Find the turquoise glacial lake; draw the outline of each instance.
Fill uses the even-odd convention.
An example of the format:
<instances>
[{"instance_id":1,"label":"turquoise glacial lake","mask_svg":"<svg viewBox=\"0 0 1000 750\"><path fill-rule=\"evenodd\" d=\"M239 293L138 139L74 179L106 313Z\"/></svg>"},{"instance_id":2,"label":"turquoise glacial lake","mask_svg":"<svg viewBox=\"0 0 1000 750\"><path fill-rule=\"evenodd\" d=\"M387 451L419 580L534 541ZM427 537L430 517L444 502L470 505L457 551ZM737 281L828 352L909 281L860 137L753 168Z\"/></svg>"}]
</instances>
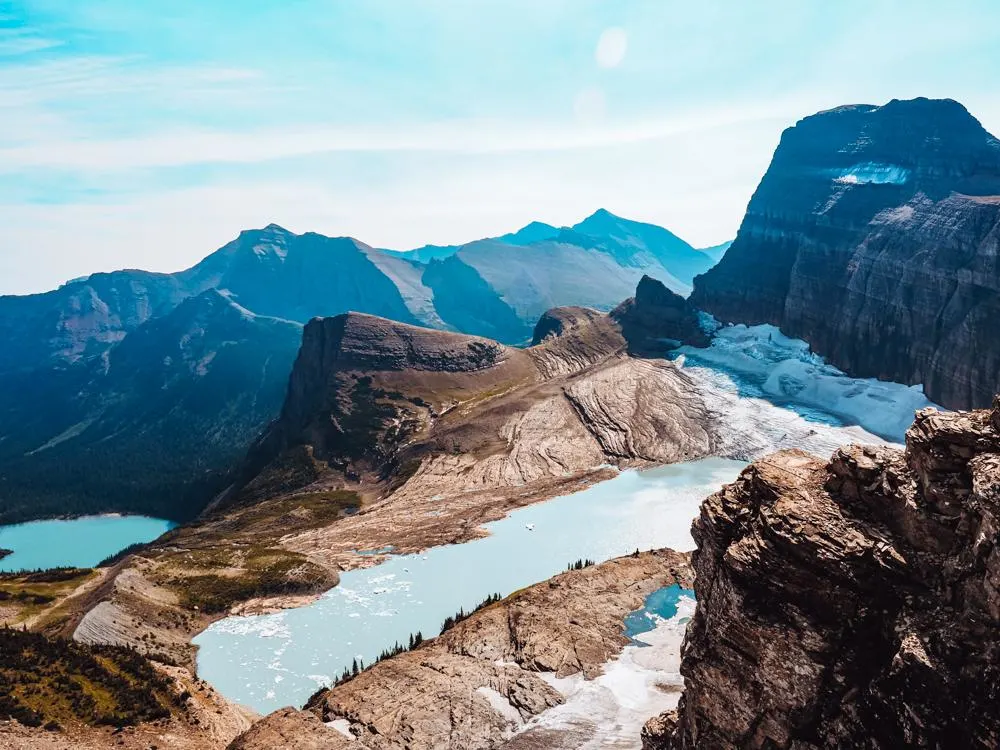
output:
<instances>
[{"instance_id":1,"label":"turquoise glacial lake","mask_svg":"<svg viewBox=\"0 0 1000 750\"><path fill-rule=\"evenodd\" d=\"M302 705L315 690L328 684L357 658L370 665L381 651L417 631L436 637L445 618L463 607L467 612L493 592L506 595L565 570L569 563L585 557L599 562L635 551L666 547L687 551L694 547L689 530L703 498L735 479L745 463L721 458L709 458L640 472L627 471L610 480L574 494L519 509L504 519L487 525L490 536L462 544L432 548L421 554L392 557L379 566L342 573L340 584L311 605L270 615L226 618L209 627L193 641L199 646L198 673L227 697L265 714L285 705ZM677 588L648 603L646 610L661 617L669 615L682 592Z\"/></svg>"},{"instance_id":2,"label":"turquoise glacial lake","mask_svg":"<svg viewBox=\"0 0 1000 750\"><path fill-rule=\"evenodd\" d=\"M652 632L663 620L669 620L677 615L679 602L684 597L694 598L694 592L675 584L655 591L647 597L642 608L629 614L625 619L625 635L638 644L644 644L641 638L636 637L644 633Z\"/></svg>"},{"instance_id":3,"label":"turquoise glacial lake","mask_svg":"<svg viewBox=\"0 0 1000 750\"><path fill-rule=\"evenodd\" d=\"M104 559L132 544L152 541L176 525L172 521L142 516L99 515L68 519L38 521L0 527L0 548L12 550L13 554L0 559L0 572L67 567L92 567Z\"/></svg>"}]
</instances>

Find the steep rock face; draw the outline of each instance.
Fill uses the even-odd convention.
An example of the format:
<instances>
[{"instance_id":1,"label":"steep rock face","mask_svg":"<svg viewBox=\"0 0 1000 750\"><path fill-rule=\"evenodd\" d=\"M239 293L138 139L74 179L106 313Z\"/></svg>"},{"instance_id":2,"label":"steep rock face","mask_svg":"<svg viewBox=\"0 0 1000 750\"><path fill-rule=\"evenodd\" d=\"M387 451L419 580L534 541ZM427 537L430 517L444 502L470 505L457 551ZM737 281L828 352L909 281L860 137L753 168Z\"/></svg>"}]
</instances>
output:
<instances>
[{"instance_id":1,"label":"steep rock face","mask_svg":"<svg viewBox=\"0 0 1000 750\"><path fill-rule=\"evenodd\" d=\"M628 356L621 325L612 317L584 308L561 308L547 312L538 326L535 346L519 350L482 338L426 329L354 313L308 323L280 417L251 450L232 487L218 503L251 502L326 483L353 487L355 482L382 498L388 492L411 503L415 494L446 495L522 485L590 471L604 463L667 462L707 455L717 443L715 422L685 373L669 362Z\"/></svg>"},{"instance_id":2,"label":"steep rock face","mask_svg":"<svg viewBox=\"0 0 1000 750\"><path fill-rule=\"evenodd\" d=\"M318 477L326 464L350 479L381 478L398 467L394 459L401 445L431 424L435 417L458 401L483 391L531 378L534 370L525 354L488 339L418 327L354 312L334 317L313 319L305 328L301 347L290 377L287 395L279 417L252 449L242 470L245 482L270 465L272 470L264 477L257 477L252 490L253 497L267 496L291 484L303 485Z\"/></svg>"},{"instance_id":3,"label":"steep rock face","mask_svg":"<svg viewBox=\"0 0 1000 750\"><path fill-rule=\"evenodd\" d=\"M697 610L684 645L682 670L687 686L676 716L666 715L646 726L645 748L796 748L996 747L1000 741L1000 585L1000 398L991 411L940 414L931 408L920 412L908 435L906 449L848 447L839 450L828 464L797 450L777 454L751 465L736 482L706 500L694 525Z\"/></svg>"},{"instance_id":4,"label":"steep rock face","mask_svg":"<svg viewBox=\"0 0 1000 750\"><path fill-rule=\"evenodd\" d=\"M808 340L815 350L852 375L923 384L930 399L955 409L987 405L1000 384L1000 339L991 323L1000 313L1000 143L955 101L916 99L881 106L847 106L805 118L784 133L769 168L752 199L737 238L716 267L696 279L692 303L726 321L776 324L787 334Z\"/></svg>"},{"instance_id":5,"label":"steep rock face","mask_svg":"<svg viewBox=\"0 0 1000 750\"><path fill-rule=\"evenodd\" d=\"M661 353L676 342L698 346L708 346L709 339L700 326L697 311L688 300L673 292L660 282L648 276L643 276L637 287L635 296L625 301L610 313L610 317L619 323L632 351L638 353L648 352Z\"/></svg>"},{"instance_id":6,"label":"steep rock face","mask_svg":"<svg viewBox=\"0 0 1000 750\"><path fill-rule=\"evenodd\" d=\"M0 377L29 372L34 368L54 364L62 368L87 357L100 355L144 322L167 313L192 293L201 292L203 288L191 289L182 281L170 275L128 270L95 274L86 279L72 282L50 292L25 296L0 296L0 332L5 343L0 354Z\"/></svg>"}]
</instances>

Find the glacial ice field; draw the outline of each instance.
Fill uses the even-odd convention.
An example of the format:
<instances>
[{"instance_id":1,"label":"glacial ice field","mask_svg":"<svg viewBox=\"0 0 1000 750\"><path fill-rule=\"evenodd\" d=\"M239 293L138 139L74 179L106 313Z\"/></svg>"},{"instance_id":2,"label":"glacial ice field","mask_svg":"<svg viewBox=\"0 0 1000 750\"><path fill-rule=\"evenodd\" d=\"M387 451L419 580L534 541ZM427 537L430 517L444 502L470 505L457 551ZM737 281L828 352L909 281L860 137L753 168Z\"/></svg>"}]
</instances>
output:
<instances>
[{"instance_id":1,"label":"glacial ice field","mask_svg":"<svg viewBox=\"0 0 1000 750\"><path fill-rule=\"evenodd\" d=\"M778 328L770 325L719 327L708 348L684 346L674 351L679 363L705 384L707 400L711 403L715 400L732 401L717 394L718 389L745 399L763 400L796 413L808 423L838 427L855 425L890 442L902 443L915 411L934 404L927 399L921 387L871 379L852 378L811 352L807 342L785 336ZM867 442L871 438L856 430L853 440ZM779 422L787 417L778 414Z\"/></svg>"}]
</instances>

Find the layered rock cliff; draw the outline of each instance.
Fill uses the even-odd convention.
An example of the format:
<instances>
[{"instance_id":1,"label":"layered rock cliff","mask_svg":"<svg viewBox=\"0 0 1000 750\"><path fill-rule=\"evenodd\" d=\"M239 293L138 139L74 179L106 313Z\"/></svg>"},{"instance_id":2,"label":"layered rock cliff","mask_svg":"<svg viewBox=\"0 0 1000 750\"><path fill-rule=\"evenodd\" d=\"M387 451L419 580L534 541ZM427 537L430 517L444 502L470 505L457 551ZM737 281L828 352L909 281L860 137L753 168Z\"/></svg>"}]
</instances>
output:
<instances>
[{"instance_id":1,"label":"layered rock cliff","mask_svg":"<svg viewBox=\"0 0 1000 750\"><path fill-rule=\"evenodd\" d=\"M691 302L726 322L775 323L788 335L808 340L816 351L850 374L923 385L931 400L952 408L985 407L1000 386L1000 339L994 325L1000 314L1000 144L959 104L950 100L915 99L878 106L846 106L807 117L784 132L770 166L752 198L736 240L716 267L696 279Z\"/></svg>"},{"instance_id":2,"label":"layered rock cliff","mask_svg":"<svg viewBox=\"0 0 1000 750\"><path fill-rule=\"evenodd\" d=\"M648 347L651 337L677 339L700 335L692 307L655 280L644 278L636 298L609 316L587 308L559 308L545 313L537 326L532 347L520 350L483 338L426 329L355 313L311 321L306 328L281 415L251 450L232 490L220 499L220 507L272 497L317 484L354 488L358 484L383 496L412 479L409 491L426 490L429 495L523 484L590 470L604 463L667 462L707 455L716 443L711 416L682 371L669 362L628 357L629 350Z\"/></svg>"},{"instance_id":3,"label":"layered rock cliff","mask_svg":"<svg viewBox=\"0 0 1000 750\"><path fill-rule=\"evenodd\" d=\"M652 721L645 730L644 747L653 748L991 748L1000 746L1000 397L990 410L962 413L918 412L905 449L845 447L827 463L799 451L782 452L751 465L737 481L706 500L694 525L697 610L684 644L682 670L687 684L678 712Z\"/></svg>"}]
</instances>

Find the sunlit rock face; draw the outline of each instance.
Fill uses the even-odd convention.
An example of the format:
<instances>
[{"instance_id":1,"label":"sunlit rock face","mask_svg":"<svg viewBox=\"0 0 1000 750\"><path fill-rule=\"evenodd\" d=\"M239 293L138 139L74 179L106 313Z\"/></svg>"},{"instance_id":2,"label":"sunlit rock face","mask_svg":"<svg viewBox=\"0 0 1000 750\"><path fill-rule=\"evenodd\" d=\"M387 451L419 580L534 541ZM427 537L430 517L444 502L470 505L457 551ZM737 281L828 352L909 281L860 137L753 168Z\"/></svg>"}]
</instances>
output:
<instances>
[{"instance_id":1,"label":"sunlit rock face","mask_svg":"<svg viewBox=\"0 0 1000 750\"><path fill-rule=\"evenodd\" d=\"M645 750L692 748L892 748L997 747L1000 742L1000 713L997 702L1000 671L1000 593L996 584L1000 558L996 543L1000 514L1000 398L991 410L948 413L922 409L907 435L907 449L850 446L838 449L828 463L801 451L783 451L751 464L737 481L705 500L694 526L697 611L686 636L681 669L686 688L678 711L649 723L644 733Z\"/></svg>"},{"instance_id":2,"label":"sunlit rock face","mask_svg":"<svg viewBox=\"0 0 1000 750\"><path fill-rule=\"evenodd\" d=\"M1000 384L1000 338L994 322L1000 318L1000 143L954 100L893 101L881 107L862 105L845 106L808 117L785 131L768 170L753 197L737 238L719 265L696 279L691 302L726 322L776 324L788 335L808 340L816 351L849 374L924 385L929 399L955 409L987 405Z\"/></svg>"}]
</instances>

